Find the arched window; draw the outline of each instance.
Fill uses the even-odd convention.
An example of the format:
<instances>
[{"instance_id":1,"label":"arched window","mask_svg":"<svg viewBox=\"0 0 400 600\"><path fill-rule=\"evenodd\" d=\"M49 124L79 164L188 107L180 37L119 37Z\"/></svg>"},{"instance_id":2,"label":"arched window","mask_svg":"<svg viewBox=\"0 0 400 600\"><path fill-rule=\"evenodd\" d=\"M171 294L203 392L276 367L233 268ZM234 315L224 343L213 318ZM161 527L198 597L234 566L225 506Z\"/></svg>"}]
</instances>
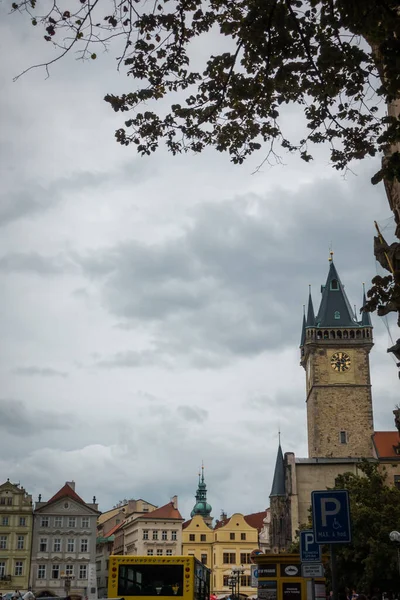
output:
<instances>
[{"instance_id":1,"label":"arched window","mask_svg":"<svg viewBox=\"0 0 400 600\"><path fill-rule=\"evenodd\" d=\"M343 337L344 339L348 339L348 332L346 329L343 333Z\"/></svg>"},{"instance_id":2,"label":"arched window","mask_svg":"<svg viewBox=\"0 0 400 600\"><path fill-rule=\"evenodd\" d=\"M336 335L337 335L337 338L341 339L342 337L342 332L339 330Z\"/></svg>"},{"instance_id":3,"label":"arched window","mask_svg":"<svg viewBox=\"0 0 400 600\"><path fill-rule=\"evenodd\" d=\"M333 290L339 290L339 284L337 279L333 279L331 282L330 289Z\"/></svg>"},{"instance_id":4,"label":"arched window","mask_svg":"<svg viewBox=\"0 0 400 600\"><path fill-rule=\"evenodd\" d=\"M318 331L317 334L317 339L320 339L318 340L322 339L322 331Z\"/></svg>"},{"instance_id":5,"label":"arched window","mask_svg":"<svg viewBox=\"0 0 400 600\"><path fill-rule=\"evenodd\" d=\"M330 337L331 339L335 339L336 335L335 337L335 332L332 330L330 333Z\"/></svg>"},{"instance_id":6,"label":"arched window","mask_svg":"<svg viewBox=\"0 0 400 600\"><path fill-rule=\"evenodd\" d=\"M324 339L329 339L329 335L328 331L324 331L324 336L323 334Z\"/></svg>"},{"instance_id":7,"label":"arched window","mask_svg":"<svg viewBox=\"0 0 400 600\"><path fill-rule=\"evenodd\" d=\"M361 334L360 330L357 330L356 333L356 337L357 339L361 338Z\"/></svg>"},{"instance_id":8,"label":"arched window","mask_svg":"<svg viewBox=\"0 0 400 600\"><path fill-rule=\"evenodd\" d=\"M334 319L339 320L340 318L340 313L339 311L335 311L334 315Z\"/></svg>"},{"instance_id":9,"label":"arched window","mask_svg":"<svg viewBox=\"0 0 400 600\"><path fill-rule=\"evenodd\" d=\"M354 339L355 335L354 330L351 330L350 333L350 338L353 339Z\"/></svg>"}]
</instances>

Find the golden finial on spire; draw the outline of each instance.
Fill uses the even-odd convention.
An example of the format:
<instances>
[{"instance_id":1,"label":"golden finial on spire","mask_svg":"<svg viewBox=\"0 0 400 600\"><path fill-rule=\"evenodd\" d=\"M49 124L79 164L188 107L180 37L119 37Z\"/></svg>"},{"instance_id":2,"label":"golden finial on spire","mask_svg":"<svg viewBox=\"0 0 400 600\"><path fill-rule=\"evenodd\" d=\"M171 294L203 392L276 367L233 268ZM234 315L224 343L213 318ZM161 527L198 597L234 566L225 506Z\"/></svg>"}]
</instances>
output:
<instances>
[{"instance_id":1,"label":"golden finial on spire","mask_svg":"<svg viewBox=\"0 0 400 600\"><path fill-rule=\"evenodd\" d=\"M330 250L329 255L330 253L329 260L328 258L329 262L331 262L333 261L333 254L334 254L333 250Z\"/></svg>"}]
</instances>

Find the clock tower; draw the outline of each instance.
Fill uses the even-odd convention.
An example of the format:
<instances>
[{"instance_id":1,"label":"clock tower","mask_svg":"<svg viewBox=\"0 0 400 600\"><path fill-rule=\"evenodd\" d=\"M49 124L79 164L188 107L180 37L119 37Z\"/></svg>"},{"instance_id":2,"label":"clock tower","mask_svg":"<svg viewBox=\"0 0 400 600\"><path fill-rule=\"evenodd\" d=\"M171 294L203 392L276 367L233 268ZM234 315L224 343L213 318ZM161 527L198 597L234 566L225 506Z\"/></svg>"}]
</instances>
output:
<instances>
[{"instance_id":1,"label":"clock tower","mask_svg":"<svg viewBox=\"0 0 400 600\"><path fill-rule=\"evenodd\" d=\"M315 316L310 290L307 314L303 318L301 342L301 364L306 370L306 388L308 443L309 458L351 458L372 457L373 416L370 377L369 353L373 345L372 326L369 313L363 312L360 322L353 312L333 261L331 252L329 271L326 284L321 287L322 296L318 312Z\"/></svg>"}]
</instances>

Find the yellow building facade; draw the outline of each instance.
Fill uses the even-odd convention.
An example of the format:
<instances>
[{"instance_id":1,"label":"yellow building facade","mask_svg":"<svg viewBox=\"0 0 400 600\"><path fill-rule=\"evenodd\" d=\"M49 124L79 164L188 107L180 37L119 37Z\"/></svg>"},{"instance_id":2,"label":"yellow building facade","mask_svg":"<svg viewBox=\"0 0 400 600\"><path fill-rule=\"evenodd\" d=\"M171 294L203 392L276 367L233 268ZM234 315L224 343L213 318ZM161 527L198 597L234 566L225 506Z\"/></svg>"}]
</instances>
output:
<instances>
[{"instance_id":1,"label":"yellow building facade","mask_svg":"<svg viewBox=\"0 0 400 600\"><path fill-rule=\"evenodd\" d=\"M256 590L251 585L250 553L258 547L258 529L248 524L245 516L239 513L235 513L229 518L225 518L218 522L213 530L208 526L200 515L195 515L189 523L184 524L182 539L183 554L194 556L209 567L212 571L211 584L211 589L214 594L221 595L229 595L231 590L229 580L232 574L232 570L238 567L242 567L243 571L240 576L240 593L249 596L256 595Z\"/></svg>"},{"instance_id":2,"label":"yellow building facade","mask_svg":"<svg viewBox=\"0 0 400 600\"><path fill-rule=\"evenodd\" d=\"M32 498L23 488L8 481L0 485L0 592L4 593L16 590L24 591L28 590L29 580L33 522Z\"/></svg>"}]
</instances>

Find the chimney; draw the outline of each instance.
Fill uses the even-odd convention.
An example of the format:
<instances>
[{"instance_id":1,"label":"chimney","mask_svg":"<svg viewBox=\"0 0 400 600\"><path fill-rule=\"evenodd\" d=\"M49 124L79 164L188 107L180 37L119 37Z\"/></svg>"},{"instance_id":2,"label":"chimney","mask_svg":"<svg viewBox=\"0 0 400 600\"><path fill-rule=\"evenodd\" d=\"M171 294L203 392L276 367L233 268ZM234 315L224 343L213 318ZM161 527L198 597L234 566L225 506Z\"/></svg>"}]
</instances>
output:
<instances>
[{"instance_id":1,"label":"chimney","mask_svg":"<svg viewBox=\"0 0 400 600\"><path fill-rule=\"evenodd\" d=\"M178 509L178 499L177 495L174 495L171 499L171 503L172 503L174 508L177 509Z\"/></svg>"},{"instance_id":2,"label":"chimney","mask_svg":"<svg viewBox=\"0 0 400 600\"><path fill-rule=\"evenodd\" d=\"M75 491L75 482L73 481L67 481L66 484L67 485L74 491Z\"/></svg>"}]
</instances>

